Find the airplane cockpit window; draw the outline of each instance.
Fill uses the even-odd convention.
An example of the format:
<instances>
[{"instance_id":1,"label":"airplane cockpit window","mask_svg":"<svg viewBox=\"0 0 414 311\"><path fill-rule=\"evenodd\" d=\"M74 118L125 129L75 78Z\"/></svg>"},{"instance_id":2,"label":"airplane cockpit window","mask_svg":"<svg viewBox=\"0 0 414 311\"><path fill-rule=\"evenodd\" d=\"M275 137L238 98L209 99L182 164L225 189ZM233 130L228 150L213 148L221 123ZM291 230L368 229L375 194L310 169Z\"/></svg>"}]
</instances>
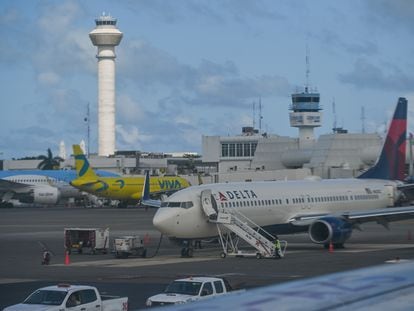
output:
<instances>
[{"instance_id":1,"label":"airplane cockpit window","mask_svg":"<svg viewBox=\"0 0 414 311\"><path fill-rule=\"evenodd\" d=\"M161 207L165 207L178 208L176 207L187 209L192 207L193 206L193 202L192 201L189 201L185 202L163 202L161 203Z\"/></svg>"}]
</instances>

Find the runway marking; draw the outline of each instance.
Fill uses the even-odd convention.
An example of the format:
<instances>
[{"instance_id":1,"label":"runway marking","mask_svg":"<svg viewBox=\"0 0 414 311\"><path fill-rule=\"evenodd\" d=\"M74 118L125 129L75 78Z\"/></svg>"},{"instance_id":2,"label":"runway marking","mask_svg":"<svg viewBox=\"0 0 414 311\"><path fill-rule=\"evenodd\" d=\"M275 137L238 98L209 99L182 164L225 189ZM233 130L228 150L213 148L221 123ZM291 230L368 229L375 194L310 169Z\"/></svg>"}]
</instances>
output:
<instances>
[{"instance_id":1,"label":"runway marking","mask_svg":"<svg viewBox=\"0 0 414 311\"><path fill-rule=\"evenodd\" d=\"M347 253L354 253L371 252L385 250L399 249L410 248L414 248L414 244L346 244L344 249L335 249L334 252ZM318 250L318 246L312 248L302 249L289 249L289 246L286 252L287 254L302 253L311 251ZM300 247L305 247L310 245L302 244L303 243L293 244L292 242L291 246ZM323 248L319 248L319 250L323 250Z\"/></svg>"},{"instance_id":2,"label":"runway marking","mask_svg":"<svg viewBox=\"0 0 414 311\"><path fill-rule=\"evenodd\" d=\"M114 268L125 267L137 267L148 266L161 265L182 263L193 262L197 262L217 260L221 260L220 256L214 257L202 257L184 258L180 258L174 255L172 256L164 256L152 259L139 258L123 259L102 260L96 261L72 262L69 266L86 267L95 266L116 267ZM64 266L64 264L56 264L52 266Z\"/></svg>"},{"instance_id":3,"label":"runway marking","mask_svg":"<svg viewBox=\"0 0 414 311\"><path fill-rule=\"evenodd\" d=\"M191 262L198 262L218 260L223 260L217 255L205 256L201 257L183 258L179 257L176 255L165 255L153 258L140 258L118 259L107 259L91 261L72 262L69 266L86 267L106 267L121 268L138 267L162 265L175 264ZM334 252L343 253L355 253L372 252L384 250L389 250L403 248L414 248L414 244L348 244L348 247L344 249L338 249ZM286 254L291 255L301 253L318 251L322 252L329 251L315 245L312 245L315 247L309 248L309 244L297 243L299 244L290 244L297 247L307 246L307 249L287 249ZM66 266L63 264L53 264L50 266Z\"/></svg>"},{"instance_id":4,"label":"runway marking","mask_svg":"<svg viewBox=\"0 0 414 311\"><path fill-rule=\"evenodd\" d=\"M33 279L27 279L11 278L1 278L0 280L0 284L4 284L21 283L36 281Z\"/></svg>"}]
</instances>

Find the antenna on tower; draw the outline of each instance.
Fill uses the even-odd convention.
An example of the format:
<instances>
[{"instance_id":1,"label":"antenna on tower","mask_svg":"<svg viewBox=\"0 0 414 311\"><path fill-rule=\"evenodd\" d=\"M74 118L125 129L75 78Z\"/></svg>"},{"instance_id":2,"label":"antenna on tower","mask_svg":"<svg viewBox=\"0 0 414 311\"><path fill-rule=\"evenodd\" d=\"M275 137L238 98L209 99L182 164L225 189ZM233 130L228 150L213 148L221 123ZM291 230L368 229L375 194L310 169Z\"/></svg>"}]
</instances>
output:
<instances>
[{"instance_id":1,"label":"antenna on tower","mask_svg":"<svg viewBox=\"0 0 414 311\"><path fill-rule=\"evenodd\" d=\"M336 107L335 98L333 98L332 105L332 110L334 119L333 124L333 132L335 133L337 129L337 122Z\"/></svg>"},{"instance_id":2,"label":"antenna on tower","mask_svg":"<svg viewBox=\"0 0 414 311\"><path fill-rule=\"evenodd\" d=\"M263 132L262 131L262 118L263 120L262 112L262 108L261 97L259 97L259 133Z\"/></svg>"},{"instance_id":3,"label":"antenna on tower","mask_svg":"<svg viewBox=\"0 0 414 311\"><path fill-rule=\"evenodd\" d=\"M361 108L361 120L362 128L362 132L364 135L366 131L365 128L365 119L366 121L365 112L365 108L363 105Z\"/></svg>"},{"instance_id":4,"label":"antenna on tower","mask_svg":"<svg viewBox=\"0 0 414 311\"><path fill-rule=\"evenodd\" d=\"M87 125L87 157L89 157L90 151L90 103L88 102L87 106L87 110L86 117L84 119Z\"/></svg>"},{"instance_id":5,"label":"antenna on tower","mask_svg":"<svg viewBox=\"0 0 414 311\"><path fill-rule=\"evenodd\" d=\"M253 102L253 129L255 129L255 127L256 119L255 121L256 115L255 106L255 102Z\"/></svg>"},{"instance_id":6,"label":"antenna on tower","mask_svg":"<svg viewBox=\"0 0 414 311\"><path fill-rule=\"evenodd\" d=\"M309 46L307 42L306 43L306 59L305 57L306 65L306 77L305 92L308 92L309 84L310 66L310 57Z\"/></svg>"}]
</instances>

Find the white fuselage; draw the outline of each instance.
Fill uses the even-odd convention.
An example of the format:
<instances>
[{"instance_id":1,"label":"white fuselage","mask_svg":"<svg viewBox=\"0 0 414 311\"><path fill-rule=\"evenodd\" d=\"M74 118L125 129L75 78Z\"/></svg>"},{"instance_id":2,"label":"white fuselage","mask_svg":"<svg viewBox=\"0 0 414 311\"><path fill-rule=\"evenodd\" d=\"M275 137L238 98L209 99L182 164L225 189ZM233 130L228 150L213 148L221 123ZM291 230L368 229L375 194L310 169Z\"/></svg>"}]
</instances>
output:
<instances>
[{"instance_id":1,"label":"white fuselage","mask_svg":"<svg viewBox=\"0 0 414 311\"><path fill-rule=\"evenodd\" d=\"M71 186L68 182L51 177L43 175L31 175L23 174L21 175L14 175L2 178L3 179L14 182L27 185L32 188L41 188L45 193L50 189L55 188L59 189L60 198L77 198L82 196L81 191ZM14 191L18 193L27 191L27 189L23 189L16 188Z\"/></svg>"},{"instance_id":2,"label":"white fuselage","mask_svg":"<svg viewBox=\"0 0 414 311\"><path fill-rule=\"evenodd\" d=\"M309 215L322 215L391 207L397 199L396 182L384 180L352 179L333 179L325 180L279 181L241 183L209 184L190 187L177 192L168 198L164 204L169 206L159 208L153 219L154 226L163 233L173 238L194 239L217 236L217 228L215 224L208 222L208 218L203 209L201 201L201 191L210 189L215 200L218 208L234 208L259 226L282 225L290 223L295 217Z\"/></svg>"}]
</instances>

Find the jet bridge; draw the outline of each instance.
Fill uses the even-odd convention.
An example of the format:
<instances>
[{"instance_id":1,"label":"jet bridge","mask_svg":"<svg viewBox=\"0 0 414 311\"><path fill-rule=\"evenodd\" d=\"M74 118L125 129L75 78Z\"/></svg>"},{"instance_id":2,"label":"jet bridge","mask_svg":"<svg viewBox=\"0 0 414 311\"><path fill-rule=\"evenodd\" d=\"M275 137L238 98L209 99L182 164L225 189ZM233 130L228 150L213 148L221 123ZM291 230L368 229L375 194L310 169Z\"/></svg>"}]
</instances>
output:
<instances>
[{"instance_id":1,"label":"jet bridge","mask_svg":"<svg viewBox=\"0 0 414 311\"><path fill-rule=\"evenodd\" d=\"M227 256L254 256L257 258L270 258L283 257L287 245L286 241L281 241L282 249L275 255L275 246L273 242L275 237L248 218L235 208L227 207L219 207L210 189L201 192L201 204L204 212L208 218L208 221L216 224L220 240L223 250L220 257L224 258ZM253 253L249 253L239 250L239 242L241 238L251 246L257 250Z\"/></svg>"}]
</instances>

